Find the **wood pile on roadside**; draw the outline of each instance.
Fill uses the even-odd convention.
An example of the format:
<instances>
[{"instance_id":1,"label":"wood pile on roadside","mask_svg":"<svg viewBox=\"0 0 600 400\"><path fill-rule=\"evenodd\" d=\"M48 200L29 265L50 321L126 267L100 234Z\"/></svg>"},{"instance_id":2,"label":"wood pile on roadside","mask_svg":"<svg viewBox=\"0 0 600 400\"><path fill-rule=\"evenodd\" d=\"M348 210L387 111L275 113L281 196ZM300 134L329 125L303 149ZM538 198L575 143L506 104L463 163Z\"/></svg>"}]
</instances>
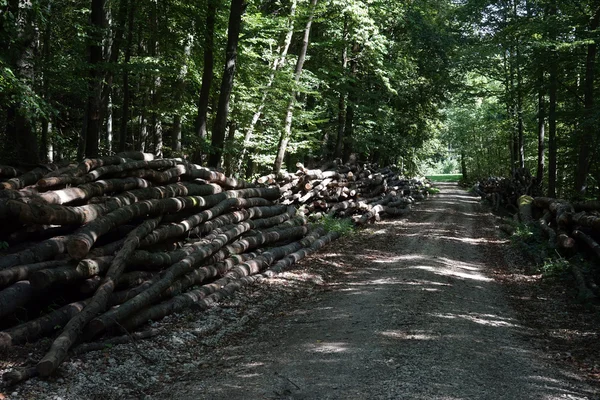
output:
<instances>
[{"instance_id":1,"label":"wood pile on roadside","mask_svg":"<svg viewBox=\"0 0 600 400\"><path fill-rule=\"evenodd\" d=\"M296 165L298 169L296 173L281 173L277 175L269 175L259 178L257 183L277 184L282 190L280 203L301 206L304 212L317 217L325 215L342 218L350 217L358 225L363 225L369 222L379 221L383 216L403 216L414 202L422 200L428 196L430 184L423 179L410 179L403 177L394 166L380 167L375 164L341 164L338 160L324 165L319 169L307 169L300 163Z\"/></svg>"},{"instance_id":2,"label":"wood pile on roadside","mask_svg":"<svg viewBox=\"0 0 600 400\"><path fill-rule=\"evenodd\" d=\"M547 197L535 196L537 192L535 180L528 172L520 170L512 179L502 178L492 178L479 182L473 187L473 191L484 199L490 202L497 211L500 206L514 213L512 221L505 219L498 227L509 235L513 235L518 228L516 224L518 222L537 228L533 230L544 237L546 247L553 252L558 251L561 257L569 258L576 254L582 254L589 262L591 268L582 269L577 263L570 263L569 267L574 278L579 293L578 297L582 300L588 300L600 297L600 289L597 283L600 279L600 201L585 201L575 202ZM545 262L542 258L537 262Z\"/></svg>"},{"instance_id":3,"label":"wood pile on roadside","mask_svg":"<svg viewBox=\"0 0 600 400\"><path fill-rule=\"evenodd\" d=\"M517 169L511 178L501 177L489 177L483 180L476 182L472 188L473 192L491 203L493 208L497 210L502 207L510 211L517 212L516 206L518 198L523 195L536 196L538 189L537 182L528 169Z\"/></svg>"},{"instance_id":4,"label":"wood pile on roadside","mask_svg":"<svg viewBox=\"0 0 600 400\"><path fill-rule=\"evenodd\" d=\"M379 219L382 215L403 215L411 203L428 195L424 182L401 178L393 168L380 168L375 165L343 165L334 162L322 170L309 170L300 165L297 173L263 177L254 182L238 180L179 159L156 159L145 153L130 152L71 164L22 167L0 166L0 334L0 351L49 336L54 340L43 359L6 373L3 377L9 385L36 376L50 376L68 356L95 347L87 344L107 335L127 334L130 338L135 328L188 308L205 309L242 286L274 275L339 237L339 232L325 230L321 225L309 223L309 217L317 219L321 216L350 217L359 225Z\"/></svg>"}]
</instances>

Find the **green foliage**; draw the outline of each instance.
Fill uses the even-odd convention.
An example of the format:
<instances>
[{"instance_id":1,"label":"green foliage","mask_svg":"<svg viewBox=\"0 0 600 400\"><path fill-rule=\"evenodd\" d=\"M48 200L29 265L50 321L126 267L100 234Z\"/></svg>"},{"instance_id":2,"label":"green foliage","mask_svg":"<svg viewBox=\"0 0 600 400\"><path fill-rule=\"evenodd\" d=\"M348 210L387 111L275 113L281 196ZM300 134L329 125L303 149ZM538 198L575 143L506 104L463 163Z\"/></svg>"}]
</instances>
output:
<instances>
[{"instance_id":1,"label":"green foliage","mask_svg":"<svg viewBox=\"0 0 600 400\"><path fill-rule=\"evenodd\" d=\"M432 195L434 194L438 194L440 193L440 189L432 187L429 187L426 189L428 193Z\"/></svg>"},{"instance_id":2,"label":"green foliage","mask_svg":"<svg viewBox=\"0 0 600 400\"><path fill-rule=\"evenodd\" d=\"M426 178L434 182L459 182L462 178L462 174L441 174L439 175L426 175Z\"/></svg>"},{"instance_id":3,"label":"green foliage","mask_svg":"<svg viewBox=\"0 0 600 400\"><path fill-rule=\"evenodd\" d=\"M568 272L570 268L570 264L568 260L562 257L557 253L557 257L551 258L546 258L543 263L540 269L542 273L546 276L551 277L556 277Z\"/></svg>"},{"instance_id":4,"label":"green foliage","mask_svg":"<svg viewBox=\"0 0 600 400\"><path fill-rule=\"evenodd\" d=\"M4 241L0 241L0 251L3 250L5 250L9 248L9 244L8 243Z\"/></svg>"},{"instance_id":5,"label":"green foliage","mask_svg":"<svg viewBox=\"0 0 600 400\"><path fill-rule=\"evenodd\" d=\"M356 229L351 219L347 218L336 218L328 215L324 215L316 222L321 225L328 232L337 232L343 236L353 234Z\"/></svg>"}]
</instances>

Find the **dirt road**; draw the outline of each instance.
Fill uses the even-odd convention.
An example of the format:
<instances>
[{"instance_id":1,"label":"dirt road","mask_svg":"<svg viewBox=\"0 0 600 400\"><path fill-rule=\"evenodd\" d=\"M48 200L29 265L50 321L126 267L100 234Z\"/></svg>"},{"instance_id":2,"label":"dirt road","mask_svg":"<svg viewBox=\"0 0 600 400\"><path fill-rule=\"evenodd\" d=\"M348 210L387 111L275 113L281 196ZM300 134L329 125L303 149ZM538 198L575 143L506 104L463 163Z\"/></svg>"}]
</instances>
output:
<instances>
[{"instance_id":1,"label":"dirt road","mask_svg":"<svg viewBox=\"0 0 600 400\"><path fill-rule=\"evenodd\" d=\"M369 230L330 246L320 255L321 261L339 267L344 273L330 284L331 288L263 323L256 329L243 335L231 345L216 349L213 359L219 359L219 368L211 374L199 372L193 380L177 383L167 388L155 398L192 399L534 399L589 399L600 398L598 393L573 379L547 362L525 339L525 330L516 319L501 286L491 278L493 268L504 261L500 249L502 245L494 232L493 219L474 197L452 184L443 184L439 195L415 208L406 219L379 223Z\"/></svg>"}]
</instances>

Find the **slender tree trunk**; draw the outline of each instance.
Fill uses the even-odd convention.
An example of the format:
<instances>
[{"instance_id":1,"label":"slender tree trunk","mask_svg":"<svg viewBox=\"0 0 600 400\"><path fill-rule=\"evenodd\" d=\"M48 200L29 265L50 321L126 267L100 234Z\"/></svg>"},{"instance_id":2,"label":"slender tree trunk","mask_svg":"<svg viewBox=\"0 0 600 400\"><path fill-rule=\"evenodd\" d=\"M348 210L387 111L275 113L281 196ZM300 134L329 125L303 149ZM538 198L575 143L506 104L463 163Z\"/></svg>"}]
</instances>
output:
<instances>
[{"instance_id":1,"label":"slender tree trunk","mask_svg":"<svg viewBox=\"0 0 600 400\"><path fill-rule=\"evenodd\" d=\"M290 11L288 30L285 37L281 52L275 59L272 66L272 72L268 80L257 110L253 115L253 117L249 126L245 133L244 138L242 152L239 159L238 170L241 170L244 161L248 155L248 149L250 146L255 127L261 117L269 91L274 82L277 70L285 64L285 63L294 32L296 8L297 8L297 0L292 0Z\"/></svg>"},{"instance_id":2,"label":"slender tree trunk","mask_svg":"<svg viewBox=\"0 0 600 400\"><path fill-rule=\"evenodd\" d=\"M346 110L346 115L344 137L344 147L342 157L342 161L345 163L349 161L353 151L354 131L355 98L356 99L355 95L350 94L348 104Z\"/></svg>"},{"instance_id":3,"label":"slender tree trunk","mask_svg":"<svg viewBox=\"0 0 600 400\"><path fill-rule=\"evenodd\" d=\"M549 197L556 197L557 169L557 142L556 138L557 128L556 114L557 104L558 66L557 48L550 49L549 72L549 99L548 122L548 141L548 194ZM549 17L555 17L557 12L556 1L552 1L549 10ZM551 40L556 40L555 28L551 27L549 34Z\"/></svg>"},{"instance_id":4,"label":"slender tree trunk","mask_svg":"<svg viewBox=\"0 0 600 400\"><path fill-rule=\"evenodd\" d=\"M342 158L343 152L346 115L346 92L343 88L344 83L342 79L342 83L340 86L340 91L338 105L338 129L334 154L334 158ZM342 51L342 55L341 59L342 63L342 76L346 77L346 72L348 61L347 47L346 42L348 34L348 18L346 14L344 17L344 23L342 40L345 42Z\"/></svg>"},{"instance_id":5,"label":"slender tree trunk","mask_svg":"<svg viewBox=\"0 0 600 400\"><path fill-rule=\"evenodd\" d=\"M542 185L544 173L545 161L544 157L545 147L545 106L544 73L544 69L540 66L538 74L538 146L537 169L536 179L538 187Z\"/></svg>"},{"instance_id":6,"label":"slender tree trunk","mask_svg":"<svg viewBox=\"0 0 600 400\"><path fill-rule=\"evenodd\" d=\"M227 120L229 112L229 105L235 74L237 58L237 53L241 24L242 15L247 5L245 0L232 0L229 18L228 29L228 37L226 49L226 57L225 68L223 73L216 116L213 127L211 140L212 152L209 157L208 166L215 168L220 164L224 145L225 133L227 126Z\"/></svg>"},{"instance_id":7,"label":"slender tree trunk","mask_svg":"<svg viewBox=\"0 0 600 400\"><path fill-rule=\"evenodd\" d=\"M586 71L585 74L584 95L585 119L583 123L583 132L579 141L579 155L575 179L575 190L577 193L584 194L586 190L586 179L590 169L590 156L592 152L592 146L591 145L594 141L594 133L597 128L594 113L594 92L595 70L597 50L597 45L595 41L587 45ZM589 27L589 31L594 31L598 28L600 21L600 8L596 10Z\"/></svg>"},{"instance_id":8,"label":"slender tree trunk","mask_svg":"<svg viewBox=\"0 0 600 400\"><path fill-rule=\"evenodd\" d=\"M109 154L112 154L113 150L113 110L112 93L111 89L109 95L108 93L107 108L106 134L107 136L107 149Z\"/></svg>"},{"instance_id":9,"label":"slender tree trunk","mask_svg":"<svg viewBox=\"0 0 600 400\"><path fill-rule=\"evenodd\" d=\"M181 117L179 113L173 117L173 127L171 139L171 145L172 151L177 152L181 152L182 130Z\"/></svg>"},{"instance_id":10,"label":"slender tree trunk","mask_svg":"<svg viewBox=\"0 0 600 400\"><path fill-rule=\"evenodd\" d=\"M176 103L178 108L181 108L181 98L186 86L186 78L188 67L188 60L191 53L192 41L192 37L188 35L184 48L184 60L180 69L176 85L177 86ZM182 120L180 111L179 112L174 116L173 123L174 126L172 134L172 150L179 153L182 149Z\"/></svg>"},{"instance_id":11,"label":"slender tree trunk","mask_svg":"<svg viewBox=\"0 0 600 400\"><path fill-rule=\"evenodd\" d=\"M114 34L108 48L108 53L106 57L110 66L106 69L102 91L102 114L107 116L107 143L110 154L113 149L113 116L112 103L114 75L117 68L118 60L125 30L125 26L127 22L128 4L128 0L120 0L119 5L116 22L113 28Z\"/></svg>"},{"instance_id":12,"label":"slender tree trunk","mask_svg":"<svg viewBox=\"0 0 600 400\"><path fill-rule=\"evenodd\" d=\"M467 181L468 179L466 163L466 157L463 150L462 152L461 150L460 156L461 170L462 176L464 181Z\"/></svg>"},{"instance_id":13,"label":"slender tree trunk","mask_svg":"<svg viewBox=\"0 0 600 400\"><path fill-rule=\"evenodd\" d=\"M291 133L294 107L296 101L297 93L294 91L291 96L288 104L283 132L280 137L276 158L274 163L273 170L276 174L280 172L281 168ZM318 0L311 0L309 17L304 32L303 42L296 65L294 79L297 84L300 79L308 48L310 39L310 32Z\"/></svg>"},{"instance_id":14,"label":"slender tree trunk","mask_svg":"<svg viewBox=\"0 0 600 400\"><path fill-rule=\"evenodd\" d=\"M44 30L42 47L43 46L42 54L43 64L42 68L43 74L43 86L42 90L44 98L48 103L49 99L49 93L50 79L47 66L50 64L51 50L51 27L52 27L50 19L51 15L51 2L48 2L47 7L47 16L46 25ZM49 117L42 118L41 141L39 151L39 157L42 162L48 162L52 160L52 157L48 157L49 151L48 153L50 139L49 135L50 131L49 126L50 124Z\"/></svg>"},{"instance_id":15,"label":"slender tree trunk","mask_svg":"<svg viewBox=\"0 0 600 400\"><path fill-rule=\"evenodd\" d=\"M89 82L88 86L89 94L87 106L87 121L85 133L85 157L92 158L98 157L99 153L99 138L102 125L102 81L103 77L100 70L100 66L103 60L102 47L102 42L103 36L102 31L105 27L105 0L92 0L91 5L91 30L90 35L91 43L89 47Z\"/></svg>"},{"instance_id":16,"label":"slender tree trunk","mask_svg":"<svg viewBox=\"0 0 600 400\"><path fill-rule=\"evenodd\" d=\"M556 113L557 103L557 73L558 66L556 65L557 61L556 57L554 55L550 63L549 86L549 108L548 117L549 137L548 172L548 197L556 197L557 169L557 141L556 137L557 129Z\"/></svg>"},{"instance_id":17,"label":"slender tree trunk","mask_svg":"<svg viewBox=\"0 0 600 400\"><path fill-rule=\"evenodd\" d=\"M133 144L129 128L131 92L129 86L129 64L132 53L135 7L135 2L132 1L128 8L128 22L125 55L123 65L123 86L122 93L123 99L120 124L119 141L119 151L123 152L124 151L131 148Z\"/></svg>"},{"instance_id":18,"label":"slender tree trunk","mask_svg":"<svg viewBox=\"0 0 600 400\"><path fill-rule=\"evenodd\" d=\"M226 153L225 151L224 164L224 171L227 176L231 176L233 172L233 163L232 159L233 153L233 149L235 142L235 134L237 127L236 121L230 121L228 129L227 138L227 142L225 147Z\"/></svg>"},{"instance_id":19,"label":"slender tree trunk","mask_svg":"<svg viewBox=\"0 0 600 400\"><path fill-rule=\"evenodd\" d=\"M201 142L205 142L207 138L207 117L211 88L214 75L214 29L217 6L217 0L209 0L207 6L207 13L204 34L203 66L202 83L198 104L198 112L196 122L196 133ZM200 150L194 157L197 162L202 163L203 154Z\"/></svg>"},{"instance_id":20,"label":"slender tree trunk","mask_svg":"<svg viewBox=\"0 0 600 400\"><path fill-rule=\"evenodd\" d=\"M344 126L344 146L342 155L342 159L344 163L349 161L353 151L355 115L355 111L357 99L356 84L358 69L357 58L359 50L359 44L354 41L352 48L352 60L350 63L350 77L348 99L348 103L346 107L346 118Z\"/></svg>"},{"instance_id":21,"label":"slender tree trunk","mask_svg":"<svg viewBox=\"0 0 600 400\"><path fill-rule=\"evenodd\" d=\"M159 96L159 92L161 84L161 78L159 73L156 73L156 75L152 77L151 94L151 100L152 108L150 118L150 134L153 145L153 153L158 157L162 157L163 139L162 123L158 109L160 101ZM154 1L151 7L151 16L152 32L149 45L149 52L151 57L156 58L158 53L158 30L159 22L158 1Z\"/></svg>"}]
</instances>

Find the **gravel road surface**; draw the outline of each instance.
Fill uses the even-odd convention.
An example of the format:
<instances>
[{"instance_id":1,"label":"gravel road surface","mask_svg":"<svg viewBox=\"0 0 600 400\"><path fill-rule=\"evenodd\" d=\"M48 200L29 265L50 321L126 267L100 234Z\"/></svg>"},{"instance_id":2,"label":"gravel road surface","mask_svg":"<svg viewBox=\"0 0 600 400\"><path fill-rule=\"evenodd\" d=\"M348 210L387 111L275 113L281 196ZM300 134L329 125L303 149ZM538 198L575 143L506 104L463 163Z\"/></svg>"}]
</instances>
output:
<instances>
[{"instance_id":1,"label":"gravel road surface","mask_svg":"<svg viewBox=\"0 0 600 400\"><path fill-rule=\"evenodd\" d=\"M382 222L339 245L331 244L320 258L345 271L324 292L261 323L258 328L229 345L216 349L212 358L218 360L218 368L171 386L159 394L156 398L191 399L549 399L600 399L597 392L551 364L525 339L524 328L516 319L500 284L493 280L491 271L503 261L501 242L496 235L492 216L469 194L454 184L440 184L441 194L416 207L406 219Z\"/></svg>"}]
</instances>

